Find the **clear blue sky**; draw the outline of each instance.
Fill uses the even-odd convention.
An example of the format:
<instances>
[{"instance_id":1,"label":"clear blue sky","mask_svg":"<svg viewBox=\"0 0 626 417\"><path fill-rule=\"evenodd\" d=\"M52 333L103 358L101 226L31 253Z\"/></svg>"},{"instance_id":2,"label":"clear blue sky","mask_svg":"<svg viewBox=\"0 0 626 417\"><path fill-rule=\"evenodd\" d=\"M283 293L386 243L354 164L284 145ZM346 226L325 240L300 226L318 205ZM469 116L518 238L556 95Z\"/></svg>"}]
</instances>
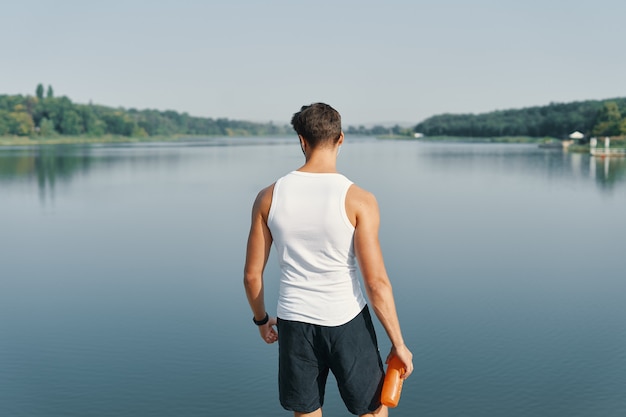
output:
<instances>
[{"instance_id":1,"label":"clear blue sky","mask_svg":"<svg viewBox=\"0 0 626 417\"><path fill-rule=\"evenodd\" d=\"M120 0L100 1L76 0L24 0L4 2L0 10L0 94L34 94L36 84L52 85L57 95L66 95L75 102L127 107L169 109L199 116L285 123L300 105L322 100L336 107L343 115L344 125L395 122L416 123L433 114L478 112L589 99L600 99L626 96L626 57L624 40L626 8L625 0L489 0L455 1L450 0L330 1L264 1Z\"/></svg>"}]
</instances>

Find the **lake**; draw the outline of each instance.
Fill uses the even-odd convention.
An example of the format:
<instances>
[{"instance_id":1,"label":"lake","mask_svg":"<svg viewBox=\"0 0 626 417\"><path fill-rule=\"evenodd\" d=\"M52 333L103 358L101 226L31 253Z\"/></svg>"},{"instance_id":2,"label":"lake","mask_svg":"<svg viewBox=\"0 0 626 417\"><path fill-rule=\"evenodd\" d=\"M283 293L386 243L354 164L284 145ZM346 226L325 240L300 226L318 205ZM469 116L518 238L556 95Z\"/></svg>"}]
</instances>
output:
<instances>
[{"instance_id":1,"label":"lake","mask_svg":"<svg viewBox=\"0 0 626 417\"><path fill-rule=\"evenodd\" d=\"M291 416L279 406L277 388L277 345L265 345L259 338L243 291L242 272L251 206L257 192L304 161L296 138L218 138L203 140L147 144L0 148L0 415L13 417L162 416ZM626 162L622 159L598 159L525 145L435 143L347 137L338 161L340 171L378 197L382 219L380 237L406 341L414 353L415 374L405 383L399 407L391 411L393 416L622 417L626 414L626 215ZM271 314L275 312L278 266L272 256L266 272L266 303ZM326 416L348 416L331 377L324 412ZM381 351L384 357L391 346L377 323Z\"/></svg>"}]
</instances>

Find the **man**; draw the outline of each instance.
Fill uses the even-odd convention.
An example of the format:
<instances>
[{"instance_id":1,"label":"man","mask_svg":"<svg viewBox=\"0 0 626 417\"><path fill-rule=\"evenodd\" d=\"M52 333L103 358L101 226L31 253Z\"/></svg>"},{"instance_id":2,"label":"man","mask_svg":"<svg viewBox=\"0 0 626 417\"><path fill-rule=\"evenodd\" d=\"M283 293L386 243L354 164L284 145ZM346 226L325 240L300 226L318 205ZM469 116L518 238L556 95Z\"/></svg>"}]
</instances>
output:
<instances>
[{"instance_id":1,"label":"man","mask_svg":"<svg viewBox=\"0 0 626 417\"><path fill-rule=\"evenodd\" d=\"M396 311L391 285L386 272L378 237L380 217L376 199L372 194L358 187L336 170L336 159L344 139L339 113L328 104L316 103L302 108L292 117L292 124L298 136L305 159L304 165L281 178L258 194L253 207L244 276L246 294L262 339L267 343L279 342L279 389L281 405L296 416L321 416L326 382L329 370L335 375L341 396L350 412L362 416L387 416L389 410L379 402L384 373L371 318L356 272L358 263L370 303L393 345L386 361L396 355L404 365L404 379L413 372L412 354L404 343ZM269 316L264 306L263 273L273 243L276 249L281 271L277 318Z\"/></svg>"}]
</instances>

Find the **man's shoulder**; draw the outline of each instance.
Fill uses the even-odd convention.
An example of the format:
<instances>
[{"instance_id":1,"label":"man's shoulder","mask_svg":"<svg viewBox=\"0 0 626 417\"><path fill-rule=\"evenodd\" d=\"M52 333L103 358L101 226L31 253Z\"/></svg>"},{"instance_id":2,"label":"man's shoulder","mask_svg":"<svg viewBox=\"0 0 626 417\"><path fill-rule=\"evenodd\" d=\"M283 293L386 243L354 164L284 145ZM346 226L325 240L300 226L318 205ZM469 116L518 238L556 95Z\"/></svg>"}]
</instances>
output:
<instances>
[{"instance_id":1,"label":"man's shoulder","mask_svg":"<svg viewBox=\"0 0 626 417\"><path fill-rule=\"evenodd\" d=\"M352 224L356 227L363 223L361 222L371 219L377 219L379 215L378 204L374 195L374 194L362 188L355 184L352 184L348 190L346 197L346 212Z\"/></svg>"},{"instance_id":2,"label":"man's shoulder","mask_svg":"<svg viewBox=\"0 0 626 417\"><path fill-rule=\"evenodd\" d=\"M371 192L353 183L348 190L346 198L355 202L362 204L376 204L376 199L375 195Z\"/></svg>"},{"instance_id":3,"label":"man's shoulder","mask_svg":"<svg viewBox=\"0 0 626 417\"><path fill-rule=\"evenodd\" d=\"M254 209L260 212L264 216L262 217L267 217L267 215L271 206L273 191L276 183L272 183L272 184L262 189L257 195L254 205Z\"/></svg>"},{"instance_id":4,"label":"man's shoulder","mask_svg":"<svg viewBox=\"0 0 626 417\"><path fill-rule=\"evenodd\" d=\"M271 195L275 186L276 182L275 182L271 184L259 191L258 196L258 197L263 198L267 198L269 195L271 198Z\"/></svg>"}]
</instances>

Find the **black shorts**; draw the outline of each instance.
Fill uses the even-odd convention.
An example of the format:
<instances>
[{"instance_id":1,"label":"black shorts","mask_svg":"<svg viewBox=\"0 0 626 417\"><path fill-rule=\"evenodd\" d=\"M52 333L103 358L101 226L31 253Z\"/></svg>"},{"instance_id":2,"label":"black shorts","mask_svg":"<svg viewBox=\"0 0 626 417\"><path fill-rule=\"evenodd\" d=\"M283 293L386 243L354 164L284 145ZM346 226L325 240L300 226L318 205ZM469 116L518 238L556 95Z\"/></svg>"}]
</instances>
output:
<instances>
[{"instance_id":1,"label":"black shorts","mask_svg":"<svg viewBox=\"0 0 626 417\"><path fill-rule=\"evenodd\" d=\"M329 327L278 319L279 343L279 391L281 404L285 409L302 413L310 413L323 406L325 387L329 371L332 371L337 381L340 394L349 411L356 415L370 413L380 407L380 395L384 378L383 364L379 352L375 332L367 305L356 317L344 325Z\"/></svg>"}]
</instances>

